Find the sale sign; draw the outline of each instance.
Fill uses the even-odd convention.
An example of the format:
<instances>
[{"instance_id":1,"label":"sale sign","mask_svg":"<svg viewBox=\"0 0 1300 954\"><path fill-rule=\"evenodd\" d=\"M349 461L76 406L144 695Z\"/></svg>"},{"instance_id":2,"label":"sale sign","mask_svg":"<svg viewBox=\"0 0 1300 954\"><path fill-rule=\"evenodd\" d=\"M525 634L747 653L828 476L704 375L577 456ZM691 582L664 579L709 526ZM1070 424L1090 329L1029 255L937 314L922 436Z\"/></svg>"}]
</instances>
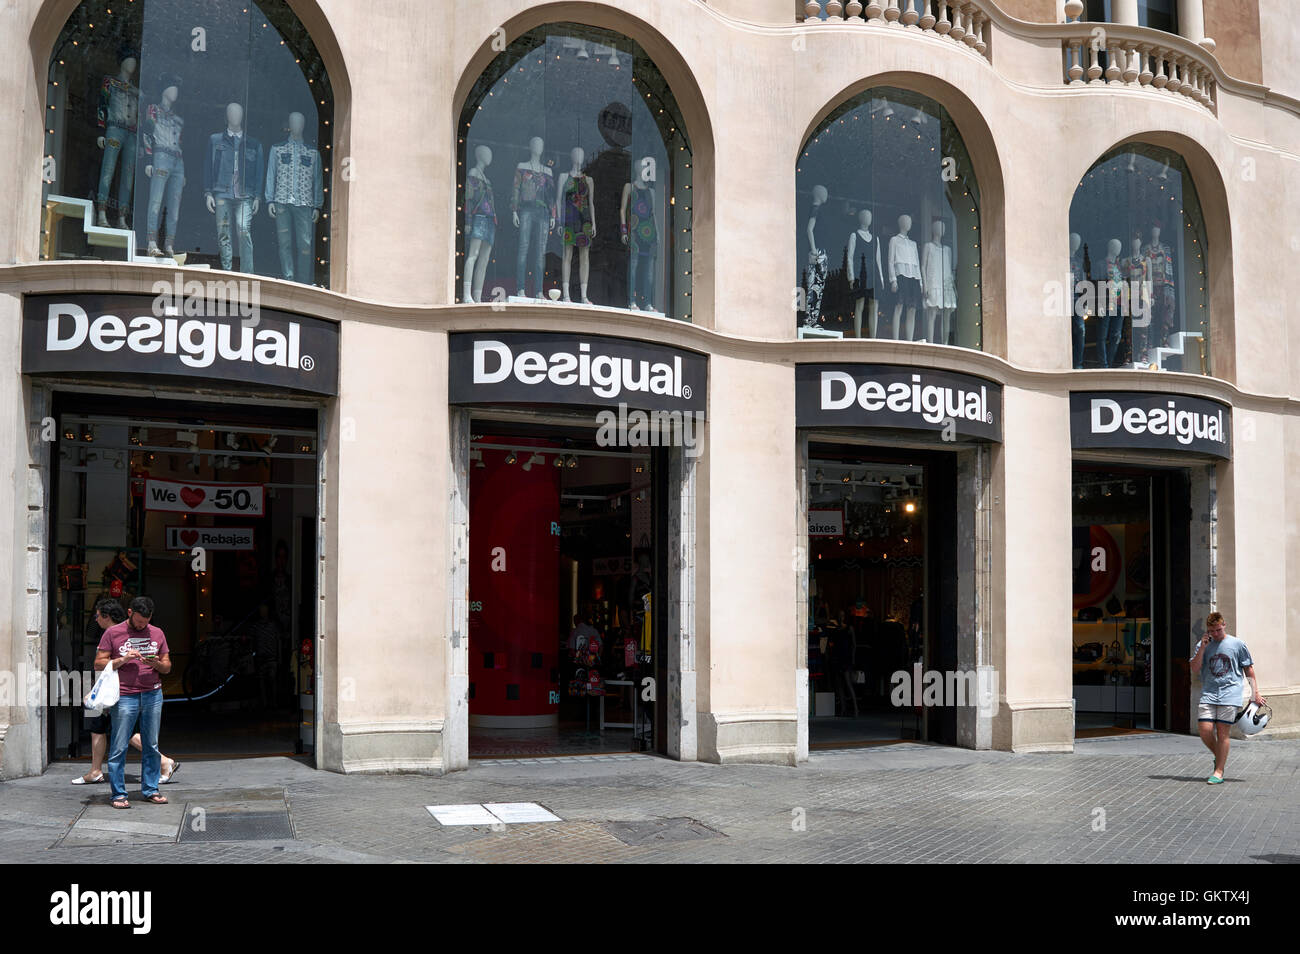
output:
<instances>
[{"instance_id":1,"label":"sale sign","mask_svg":"<svg viewBox=\"0 0 1300 954\"><path fill-rule=\"evenodd\" d=\"M207 483L183 482L150 478L146 481L145 502L146 510L173 512L259 517L264 515L264 489L261 484Z\"/></svg>"},{"instance_id":2,"label":"sale sign","mask_svg":"<svg viewBox=\"0 0 1300 954\"><path fill-rule=\"evenodd\" d=\"M166 529L166 548L170 550L186 550L194 548L202 548L206 550L254 550L254 529L250 527L231 528L227 527L207 528L203 527L169 526Z\"/></svg>"}]
</instances>

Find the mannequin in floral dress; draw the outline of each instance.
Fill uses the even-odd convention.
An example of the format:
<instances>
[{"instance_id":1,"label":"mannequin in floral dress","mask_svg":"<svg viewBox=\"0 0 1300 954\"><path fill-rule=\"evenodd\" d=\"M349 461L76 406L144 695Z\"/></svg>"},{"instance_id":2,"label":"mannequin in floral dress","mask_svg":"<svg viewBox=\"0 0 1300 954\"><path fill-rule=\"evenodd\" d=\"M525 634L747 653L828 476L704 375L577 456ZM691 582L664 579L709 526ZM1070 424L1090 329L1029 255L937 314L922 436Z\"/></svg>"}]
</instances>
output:
<instances>
[{"instance_id":1,"label":"mannequin in floral dress","mask_svg":"<svg viewBox=\"0 0 1300 954\"><path fill-rule=\"evenodd\" d=\"M1151 325L1150 332L1152 344L1157 347L1166 345L1168 337L1176 328L1176 293L1174 281L1174 268L1171 249L1160 242L1161 224L1157 222L1150 230L1150 241L1140 252L1147 259L1148 277L1151 283Z\"/></svg>"},{"instance_id":2,"label":"mannequin in floral dress","mask_svg":"<svg viewBox=\"0 0 1300 954\"><path fill-rule=\"evenodd\" d=\"M562 264L562 300L570 302L571 267L574 248L578 248L581 298L582 304L593 304L588 298L588 287L590 267L590 244L596 233L593 202L594 184L592 178L581 171L586 154L580 146L571 150L571 170L560 175L558 186L561 206L563 255Z\"/></svg>"}]
</instances>

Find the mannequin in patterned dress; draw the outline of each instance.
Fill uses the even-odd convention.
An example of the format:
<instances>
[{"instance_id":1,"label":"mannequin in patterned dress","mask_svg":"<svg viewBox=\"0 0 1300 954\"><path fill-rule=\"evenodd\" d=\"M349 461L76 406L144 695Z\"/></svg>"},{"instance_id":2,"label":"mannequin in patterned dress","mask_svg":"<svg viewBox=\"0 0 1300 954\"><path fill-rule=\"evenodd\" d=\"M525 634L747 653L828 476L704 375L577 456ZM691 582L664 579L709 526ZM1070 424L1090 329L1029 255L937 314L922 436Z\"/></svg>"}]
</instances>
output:
<instances>
[{"instance_id":1,"label":"mannequin in patterned dress","mask_svg":"<svg viewBox=\"0 0 1300 954\"><path fill-rule=\"evenodd\" d=\"M1176 329L1176 293L1174 281L1174 266L1171 249L1160 242L1161 226L1158 222L1150 229L1150 243L1140 252L1147 261L1148 278L1151 283L1151 326L1149 330L1149 345L1155 347L1166 346L1168 337Z\"/></svg>"},{"instance_id":2,"label":"mannequin in patterned dress","mask_svg":"<svg viewBox=\"0 0 1300 954\"><path fill-rule=\"evenodd\" d=\"M578 248L581 298L582 304L593 304L588 298L588 287L590 268L590 245L596 234L593 203L595 189L593 179L581 172L586 153L580 146L571 149L571 170L561 174L558 184L559 206L562 217L562 300L570 302L571 265L574 247Z\"/></svg>"},{"instance_id":3,"label":"mannequin in patterned dress","mask_svg":"<svg viewBox=\"0 0 1300 954\"><path fill-rule=\"evenodd\" d=\"M653 157L643 157L638 164L633 181L624 185L620 206L621 240L629 249L628 306L631 310L655 311L654 293L657 276L656 265L659 247L659 236L656 211L655 164Z\"/></svg>"}]
</instances>

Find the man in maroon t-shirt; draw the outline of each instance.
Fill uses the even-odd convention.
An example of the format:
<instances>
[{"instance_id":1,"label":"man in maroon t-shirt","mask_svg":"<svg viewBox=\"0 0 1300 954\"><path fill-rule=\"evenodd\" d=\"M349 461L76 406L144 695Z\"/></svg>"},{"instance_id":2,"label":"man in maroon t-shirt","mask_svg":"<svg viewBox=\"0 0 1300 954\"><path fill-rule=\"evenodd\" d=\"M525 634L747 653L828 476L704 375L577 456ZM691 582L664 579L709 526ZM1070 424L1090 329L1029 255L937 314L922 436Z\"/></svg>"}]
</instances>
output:
<instances>
[{"instance_id":1,"label":"man in maroon t-shirt","mask_svg":"<svg viewBox=\"0 0 1300 954\"><path fill-rule=\"evenodd\" d=\"M108 762L108 773L112 794L111 803L114 808L125 809L130 807L125 785L125 759L129 741L139 721L142 757L142 793L146 801L156 804L166 804L168 800L158 792L161 763L158 741L162 704L161 676L171 672L169 649L163 630L149 624L154 612L154 602L146 597L137 597L131 601L127 620L105 630L99 644L94 666L97 671L110 665L119 672L120 700L111 710L111 733Z\"/></svg>"}]
</instances>

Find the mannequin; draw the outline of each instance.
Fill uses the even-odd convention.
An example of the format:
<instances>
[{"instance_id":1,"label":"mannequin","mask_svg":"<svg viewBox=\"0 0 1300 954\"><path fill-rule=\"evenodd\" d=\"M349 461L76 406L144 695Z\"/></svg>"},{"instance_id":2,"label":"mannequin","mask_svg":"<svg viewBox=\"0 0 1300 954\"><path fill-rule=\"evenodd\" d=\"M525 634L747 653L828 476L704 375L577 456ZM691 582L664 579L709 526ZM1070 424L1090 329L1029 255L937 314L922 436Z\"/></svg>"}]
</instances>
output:
<instances>
[{"instance_id":1,"label":"mannequin","mask_svg":"<svg viewBox=\"0 0 1300 954\"><path fill-rule=\"evenodd\" d=\"M310 284L314 281L314 224L319 218L323 199L321 158L318 150L304 142L305 119L302 113L293 112L288 115L288 139L271 148L266 172L265 195L268 213L275 222L282 278Z\"/></svg>"},{"instance_id":2,"label":"mannequin","mask_svg":"<svg viewBox=\"0 0 1300 954\"><path fill-rule=\"evenodd\" d=\"M108 228L107 206L110 188L120 159L120 172L116 207L118 228L127 228L127 213L131 206L135 175L139 92L133 81L139 63L133 51L123 51L117 76L103 76L97 113L98 124L102 132L95 141L103 151L97 195L98 212L96 225Z\"/></svg>"},{"instance_id":3,"label":"mannequin","mask_svg":"<svg viewBox=\"0 0 1300 954\"><path fill-rule=\"evenodd\" d=\"M908 237L912 223L911 217L905 214L898 218L898 233L891 238L888 249L888 269L891 291L897 295L893 316L891 337L896 337L902 340L912 340L914 335L916 311L922 302L923 283L916 243ZM900 324L900 317L906 308L906 332Z\"/></svg>"},{"instance_id":4,"label":"mannequin","mask_svg":"<svg viewBox=\"0 0 1300 954\"><path fill-rule=\"evenodd\" d=\"M466 254L464 269L462 302L481 302L486 270L494 243L497 220L493 188L485 173L493 158L489 146L480 145L475 148L475 164L468 173L466 178L464 212L465 216Z\"/></svg>"},{"instance_id":5,"label":"mannequin","mask_svg":"<svg viewBox=\"0 0 1300 954\"><path fill-rule=\"evenodd\" d=\"M1174 282L1174 268L1171 249L1160 242L1162 225L1157 221L1150 229L1150 242L1142 251L1148 262L1148 279L1151 283L1151 326L1148 330L1148 346L1164 346L1176 326L1176 292Z\"/></svg>"},{"instance_id":6,"label":"mannequin","mask_svg":"<svg viewBox=\"0 0 1300 954\"><path fill-rule=\"evenodd\" d=\"M560 176L558 190L562 203L563 217L562 299L570 302L570 281L573 250L578 248L581 298L582 304L592 304L587 295L590 267L590 244L596 233L593 204L594 184L592 178L581 171L586 155L581 147L574 147L570 152L571 169Z\"/></svg>"},{"instance_id":7,"label":"mannequin","mask_svg":"<svg viewBox=\"0 0 1300 954\"><path fill-rule=\"evenodd\" d=\"M877 334L878 306L876 290L884 287L884 281L880 255L880 244L878 238L871 233L872 213L865 208L858 212L858 228L848 237L847 273L855 301L854 310L854 336L862 338L862 317L865 304L867 308L869 335L874 338Z\"/></svg>"},{"instance_id":8,"label":"mannequin","mask_svg":"<svg viewBox=\"0 0 1300 954\"><path fill-rule=\"evenodd\" d=\"M827 189L821 185L814 185L812 190L813 204L806 230L809 246L808 263L805 282L806 292L806 326L811 327L820 327L822 298L827 274L827 258L825 250L817 245L815 231L819 212L829 197Z\"/></svg>"},{"instance_id":9,"label":"mannequin","mask_svg":"<svg viewBox=\"0 0 1300 954\"><path fill-rule=\"evenodd\" d=\"M516 294L525 297L525 281L531 248L535 277L535 299L544 300L544 265L547 240L550 232L555 226L554 180L552 170L541 162L545 142L539 136L529 140L529 159L516 165L511 204L513 225L520 230L516 267Z\"/></svg>"},{"instance_id":10,"label":"mannequin","mask_svg":"<svg viewBox=\"0 0 1300 954\"><path fill-rule=\"evenodd\" d=\"M243 127L244 109L240 104L231 102L226 107L227 130L210 135L205 158L205 203L209 213L215 213L221 268L231 270L233 263L232 221L239 245L240 271L251 272L255 269L251 225L259 207L258 188L264 181L264 157L261 142L245 134Z\"/></svg>"},{"instance_id":11,"label":"mannequin","mask_svg":"<svg viewBox=\"0 0 1300 954\"><path fill-rule=\"evenodd\" d=\"M922 251L921 264L925 294L924 328L925 340L947 345L952 311L957 305L956 295L955 274L952 248L942 243L946 225L941 218L932 221L931 238Z\"/></svg>"},{"instance_id":12,"label":"mannequin","mask_svg":"<svg viewBox=\"0 0 1300 954\"><path fill-rule=\"evenodd\" d=\"M1115 367L1117 361L1124 319L1123 311L1124 263L1119 259L1123 246L1119 239L1113 237L1107 244L1107 256L1103 264L1105 279L1100 285L1097 306L1100 319L1097 343L1099 368Z\"/></svg>"},{"instance_id":13,"label":"mannequin","mask_svg":"<svg viewBox=\"0 0 1300 954\"><path fill-rule=\"evenodd\" d=\"M1150 339L1152 314L1150 263L1143 252L1140 234L1132 239L1130 256L1120 264L1125 285L1123 290L1124 312L1131 319L1131 338L1132 360L1145 363L1149 357L1148 351ZM1111 367L1116 363L1112 360Z\"/></svg>"},{"instance_id":14,"label":"mannequin","mask_svg":"<svg viewBox=\"0 0 1300 954\"><path fill-rule=\"evenodd\" d=\"M183 119L174 112L181 84L180 76L165 73L161 79L161 91L158 103L147 107L142 129L142 136L146 158L145 175L151 180L147 214L148 254L174 256L173 248L185 178L182 145ZM157 242L161 215L165 203L166 217L164 249L160 250Z\"/></svg>"},{"instance_id":15,"label":"mannequin","mask_svg":"<svg viewBox=\"0 0 1300 954\"><path fill-rule=\"evenodd\" d=\"M1069 280L1066 299L1069 303L1072 334L1073 358L1072 366L1076 369L1082 369L1085 338L1085 320L1083 304L1079 301L1083 291L1080 284L1087 278L1084 270L1081 249L1081 236L1077 233L1070 233L1069 240L1070 255L1069 262Z\"/></svg>"},{"instance_id":16,"label":"mannequin","mask_svg":"<svg viewBox=\"0 0 1300 954\"><path fill-rule=\"evenodd\" d=\"M656 265L659 245L656 195L653 186L655 179L655 163L652 157L643 157L639 164L640 172L633 181L624 185L620 207L621 237L623 243L629 250L628 308L634 310L654 311L654 289L657 276ZM642 285L638 289L638 276Z\"/></svg>"}]
</instances>

